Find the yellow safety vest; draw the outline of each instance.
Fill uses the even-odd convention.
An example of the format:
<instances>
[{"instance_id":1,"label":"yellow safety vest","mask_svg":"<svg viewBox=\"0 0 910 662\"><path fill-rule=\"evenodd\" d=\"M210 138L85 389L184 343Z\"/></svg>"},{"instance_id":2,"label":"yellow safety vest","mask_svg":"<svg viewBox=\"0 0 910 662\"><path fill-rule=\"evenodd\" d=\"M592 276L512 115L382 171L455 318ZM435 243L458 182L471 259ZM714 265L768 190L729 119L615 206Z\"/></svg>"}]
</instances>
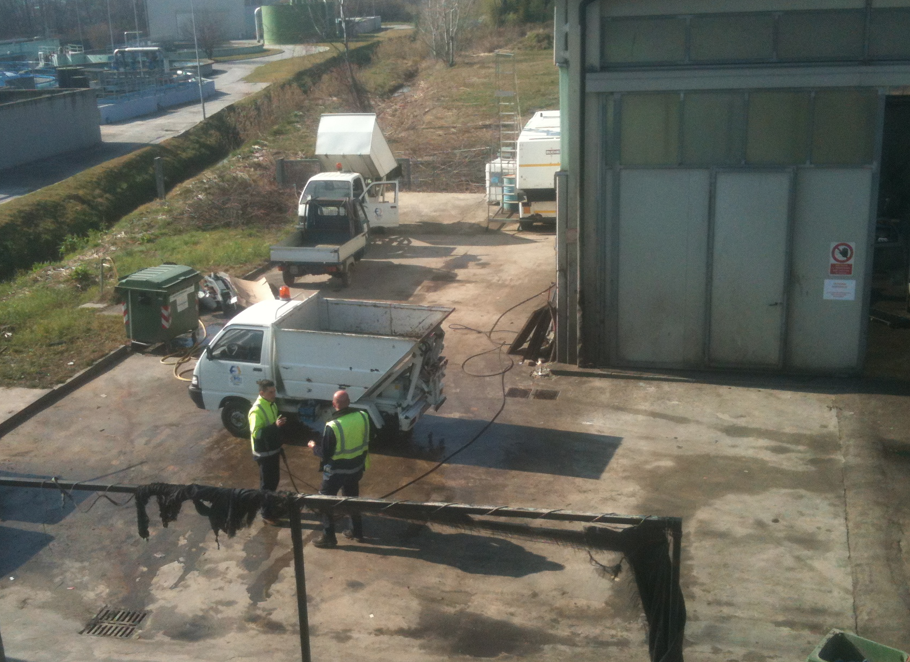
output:
<instances>
[{"instance_id":1,"label":"yellow safety vest","mask_svg":"<svg viewBox=\"0 0 910 662\"><path fill-rule=\"evenodd\" d=\"M277 404L269 402L260 396L249 411L248 417L251 434L251 442L253 457L267 457L280 453L280 448L273 449L268 447L267 440L263 438L264 429L268 426L275 423L279 415Z\"/></svg>"},{"instance_id":2,"label":"yellow safety vest","mask_svg":"<svg viewBox=\"0 0 910 662\"><path fill-rule=\"evenodd\" d=\"M333 465L330 473L355 473L361 469L358 462L350 462L363 457L363 469L369 468L370 460L368 451L369 433L369 418L367 413L362 411L354 411L339 418L328 422L325 426L333 431L336 443L333 455L329 462Z\"/></svg>"}]
</instances>

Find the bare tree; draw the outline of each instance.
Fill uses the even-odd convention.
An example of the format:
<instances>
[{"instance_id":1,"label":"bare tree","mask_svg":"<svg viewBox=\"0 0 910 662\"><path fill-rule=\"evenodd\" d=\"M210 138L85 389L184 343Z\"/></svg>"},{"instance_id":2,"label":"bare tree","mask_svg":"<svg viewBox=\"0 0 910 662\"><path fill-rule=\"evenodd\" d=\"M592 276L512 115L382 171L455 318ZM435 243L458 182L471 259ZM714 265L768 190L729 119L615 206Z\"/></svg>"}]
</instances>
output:
<instances>
[{"instance_id":1,"label":"bare tree","mask_svg":"<svg viewBox=\"0 0 910 662\"><path fill-rule=\"evenodd\" d=\"M455 56L460 47L460 40L466 26L467 19L474 4L474 0L427 0L423 5L418 21L419 32L429 48L434 58L441 60L451 67L455 65Z\"/></svg>"},{"instance_id":2,"label":"bare tree","mask_svg":"<svg viewBox=\"0 0 910 662\"><path fill-rule=\"evenodd\" d=\"M204 52L207 58L212 59L215 49L228 40L223 16L218 12L204 7L195 11L195 36L198 41L199 48ZM181 25L181 37L188 40L192 40L194 36L192 22L184 21Z\"/></svg>"},{"instance_id":3,"label":"bare tree","mask_svg":"<svg viewBox=\"0 0 910 662\"><path fill-rule=\"evenodd\" d=\"M351 96L356 109L361 112L369 110L370 106L368 96L356 76L350 56L348 25L345 7L345 0L338 0L339 25L341 30L342 44L343 48L339 48L334 42L335 37L332 33L329 21L319 20L314 14L313 9L314 3L307 3L313 27L321 39L343 55Z\"/></svg>"}]
</instances>

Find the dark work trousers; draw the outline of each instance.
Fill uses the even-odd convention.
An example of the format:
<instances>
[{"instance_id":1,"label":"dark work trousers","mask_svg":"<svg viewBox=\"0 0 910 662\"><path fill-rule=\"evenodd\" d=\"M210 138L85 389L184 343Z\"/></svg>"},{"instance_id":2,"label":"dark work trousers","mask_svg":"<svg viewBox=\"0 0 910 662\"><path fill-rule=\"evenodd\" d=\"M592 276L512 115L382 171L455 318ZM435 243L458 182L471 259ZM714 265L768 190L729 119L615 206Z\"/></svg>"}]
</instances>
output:
<instances>
[{"instance_id":1,"label":"dark work trousers","mask_svg":"<svg viewBox=\"0 0 910 662\"><path fill-rule=\"evenodd\" d=\"M280 477L280 454L276 454L271 456L255 458L260 470L260 490L275 491L279 485ZM263 505L262 516L267 519L274 519L275 514Z\"/></svg>"},{"instance_id":2,"label":"dark work trousers","mask_svg":"<svg viewBox=\"0 0 910 662\"><path fill-rule=\"evenodd\" d=\"M354 474L324 474L320 491L321 495L337 496L339 489L344 497L359 497L359 482L363 475L362 470ZM330 510L326 510L323 514L324 535L327 539L334 540L335 536L334 520ZM362 537L363 533L362 526L362 517L358 514L351 514L352 530L354 537Z\"/></svg>"}]
</instances>

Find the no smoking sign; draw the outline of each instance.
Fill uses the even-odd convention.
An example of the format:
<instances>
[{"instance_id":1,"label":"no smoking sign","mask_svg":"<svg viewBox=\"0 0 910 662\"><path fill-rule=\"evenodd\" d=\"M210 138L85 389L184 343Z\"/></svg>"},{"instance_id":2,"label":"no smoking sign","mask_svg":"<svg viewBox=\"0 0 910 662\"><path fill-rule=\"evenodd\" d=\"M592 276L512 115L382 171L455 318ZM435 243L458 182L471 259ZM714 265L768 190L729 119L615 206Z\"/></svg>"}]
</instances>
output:
<instances>
[{"instance_id":1,"label":"no smoking sign","mask_svg":"<svg viewBox=\"0 0 910 662\"><path fill-rule=\"evenodd\" d=\"M853 267L855 255L855 245L851 242L838 242L831 244L829 271L829 275L848 276L853 276Z\"/></svg>"}]
</instances>

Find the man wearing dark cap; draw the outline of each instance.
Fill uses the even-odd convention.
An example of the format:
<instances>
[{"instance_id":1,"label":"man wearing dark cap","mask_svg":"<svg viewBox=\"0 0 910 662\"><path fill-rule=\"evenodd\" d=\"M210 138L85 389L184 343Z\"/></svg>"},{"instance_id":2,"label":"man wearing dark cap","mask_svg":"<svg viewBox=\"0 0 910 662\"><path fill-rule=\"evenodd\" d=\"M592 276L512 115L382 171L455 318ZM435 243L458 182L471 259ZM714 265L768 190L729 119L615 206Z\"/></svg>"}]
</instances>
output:
<instances>
[{"instance_id":1,"label":"man wearing dark cap","mask_svg":"<svg viewBox=\"0 0 910 662\"><path fill-rule=\"evenodd\" d=\"M320 494L335 496L340 491L344 497L359 497L359 482L369 465L368 446L371 428L369 415L365 412L351 408L349 395L345 390L339 390L334 394L333 401L334 412L331 420L327 423L320 442L312 441L308 443L320 460L320 470L324 471ZM313 544L320 548L331 548L337 545L333 516L329 510L323 514L324 535ZM360 514L351 514L351 532L345 531L346 536L362 542L363 538L362 522Z\"/></svg>"}]
</instances>

